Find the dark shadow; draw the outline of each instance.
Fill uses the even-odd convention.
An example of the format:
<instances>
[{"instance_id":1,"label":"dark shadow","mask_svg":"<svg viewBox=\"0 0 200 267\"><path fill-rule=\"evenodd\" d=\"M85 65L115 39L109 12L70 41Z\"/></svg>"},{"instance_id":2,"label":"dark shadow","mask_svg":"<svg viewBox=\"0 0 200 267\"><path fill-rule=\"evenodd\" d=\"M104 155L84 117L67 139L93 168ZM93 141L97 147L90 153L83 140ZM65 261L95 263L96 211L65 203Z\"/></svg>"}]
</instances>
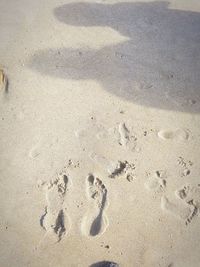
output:
<instances>
[{"instance_id":1,"label":"dark shadow","mask_svg":"<svg viewBox=\"0 0 200 267\"><path fill-rule=\"evenodd\" d=\"M30 66L34 69L42 73L55 76L66 79L73 79L77 80L86 79L92 79L98 81L104 89L118 96L139 104L157 108L190 112L200 112L200 14L196 12L185 11L170 9L167 2L152 2L150 3L123 3L111 4L89 3L72 3L59 7L54 10L54 14L59 21L70 25L86 27L100 26L110 27L129 39L119 44L105 47L99 50L87 49L74 49L62 48L38 51L32 59Z\"/></svg>"},{"instance_id":2,"label":"dark shadow","mask_svg":"<svg viewBox=\"0 0 200 267\"><path fill-rule=\"evenodd\" d=\"M117 263L105 261L101 261L103 262L98 262L91 265L88 267L119 267L119 265Z\"/></svg>"},{"instance_id":3,"label":"dark shadow","mask_svg":"<svg viewBox=\"0 0 200 267\"><path fill-rule=\"evenodd\" d=\"M95 236L99 234L100 230L101 230L102 222L103 211L105 207L107 195L107 191L105 188L105 193L103 194L101 208L100 206L100 210L97 216L92 223L90 230L90 234L91 236Z\"/></svg>"}]
</instances>

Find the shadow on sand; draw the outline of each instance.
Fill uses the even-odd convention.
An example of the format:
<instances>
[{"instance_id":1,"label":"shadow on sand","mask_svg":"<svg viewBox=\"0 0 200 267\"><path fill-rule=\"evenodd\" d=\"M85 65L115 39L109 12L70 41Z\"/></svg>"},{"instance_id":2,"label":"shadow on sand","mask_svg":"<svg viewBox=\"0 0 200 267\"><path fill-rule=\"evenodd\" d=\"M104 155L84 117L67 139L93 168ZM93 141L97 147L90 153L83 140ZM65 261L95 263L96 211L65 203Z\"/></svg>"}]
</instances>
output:
<instances>
[{"instance_id":1,"label":"shadow on sand","mask_svg":"<svg viewBox=\"0 0 200 267\"><path fill-rule=\"evenodd\" d=\"M57 7L54 11L55 17L61 22L69 25L86 27L101 26L105 26L110 27L124 36L129 38L128 40L119 44L108 46L98 50L92 49L74 49L62 48L38 51L31 60L30 65L31 68L44 74L55 76L65 79L73 79L77 80L88 79L92 79L98 81L104 89L120 97L138 104L156 108L189 112L200 112L200 13L196 12L185 11L169 9L169 4L165 2L135 3L124 2L115 4L95 3L72 3Z\"/></svg>"},{"instance_id":2,"label":"shadow on sand","mask_svg":"<svg viewBox=\"0 0 200 267\"><path fill-rule=\"evenodd\" d=\"M119 265L117 263L105 261L100 262L96 263L95 263L89 266L90 267L119 267Z\"/></svg>"}]
</instances>

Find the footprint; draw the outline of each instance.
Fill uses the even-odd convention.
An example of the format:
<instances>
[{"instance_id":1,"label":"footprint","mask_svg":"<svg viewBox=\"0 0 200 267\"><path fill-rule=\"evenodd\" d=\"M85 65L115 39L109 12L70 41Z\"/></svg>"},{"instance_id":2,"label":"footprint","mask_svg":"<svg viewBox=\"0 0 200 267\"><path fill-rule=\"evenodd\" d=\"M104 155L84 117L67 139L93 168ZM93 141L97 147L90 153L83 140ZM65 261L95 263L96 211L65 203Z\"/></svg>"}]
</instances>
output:
<instances>
[{"instance_id":1,"label":"footprint","mask_svg":"<svg viewBox=\"0 0 200 267\"><path fill-rule=\"evenodd\" d=\"M190 191L190 186L188 185L183 186L182 188L175 191L175 196L180 199L182 200L186 200L188 197L188 195Z\"/></svg>"},{"instance_id":2,"label":"footprint","mask_svg":"<svg viewBox=\"0 0 200 267\"><path fill-rule=\"evenodd\" d=\"M189 134L186 130L182 129L178 129L174 131L170 130L162 130L158 132L158 137L164 140L173 140L184 141L189 139Z\"/></svg>"},{"instance_id":3,"label":"footprint","mask_svg":"<svg viewBox=\"0 0 200 267\"><path fill-rule=\"evenodd\" d=\"M183 187L175 191L175 196L179 199L183 201L187 204L193 207L194 210L192 215L190 217L190 221L192 220L194 216L199 215L200 209L200 190L199 186L195 187L188 185L184 185Z\"/></svg>"},{"instance_id":4,"label":"footprint","mask_svg":"<svg viewBox=\"0 0 200 267\"><path fill-rule=\"evenodd\" d=\"M191 222L193 218L197 213L197 211L198 211L193 202L194 201L191 201L187 203L183 201L172 202L168 200L169 199L165 196L162 196L161 199L161 207L163 211L173 215L174 216L184 221L187 226L190 222Z\"/></svg>"},{"instance_id":5,"label":"footprint","mask_svg":"<svg viewBox=\"0 0 200 267\"><path fill-rule=\"evenodd\" d=\"M163 191L166 186L166 180L164 179L165 175L165 172L163 171L157 171L152 175L150 175L144 185L145 185L146 189L152 191Z\"/></svg>"},{"instance_id":6,"label":"footprint","mask_svg":"<svg viewBox=\"0 0 200 267\"><path fill-rule=\"evenodd\" d=\"M126 178L129 182L133 181L135 177L136 177L134 173L133 173L135 169L136 169L135 164L131 163L131 165L128 161L124 160L126 161L121 161L111 162L113 163L109 165L109 177L111 178L115 178L119 176L122 176Z\"/></svg>"},{"instance_id":7,"label":"footprint","mask_svg":"<svg viewBox=\"0 0 200 267\"><path fill-rule=\"evenodd\" d=\"M91 160L92 160L96 163L108 173L108 177L111 178L115 178L119 176L125 176L128 181L130 182L134 180L135 176L135 174L133 174L134 169L135 171L135 166L133 163L131 164L126 161L127 160L123 161L118 160L116 161L110 161L103 156L93 153L91 153L90 156Z\"/></svg>"},{"instance_id":8,"label":"footprint","mask_svg":"<svg viewBox=\"0 0 200 267\"><path fill-rule=\"evenodd\" d=\"M177 165L179 165L182 169L181 173L181 177L190 175L190 171L191 172L189 168L188 169L188 165L191 166L194 164L190 161L189 160L187 164L186 161L183 157L179 157L177 161Z\"/></svg>"},{"instance_id":9,"label":"footprint","mask_svg":"<svg viewBox=\"0 0 200 267\"><path fill-rule=\"evenodd\" d=\"M123 146L127 146L127 145L130 141L130 133L128 129L125 124L126 123L120 123L119 126L118 130L119 132L120 137L119 140L119 144Z\"/></svg>"},{"instance_id":10,"label":"footprint","mask_svg":"<svg viewBox=\"0 0 200 267\"><path fill-rule=\"evenodd\" d=\"M41 227L49 233L53 234L56 238L58 243L61 240L65 234L69 231L70 226L69 217L66 213L65 210L65 199L68 188L69 179L67 175L63 173L58 176L55 180L50 182L46 187L46 196L47 206L45 207L45 211L43 215L42 215L40 219L40 223Z\"/></svg>"},{"instance_id":11,"label":"footprint","mask_svg":"<svg viewBox=\"0 0 200 267\"><path fill-rule=\"evenodd\" d=\"M107 190L105 186L99 178L95 177L94 176L93 174L89 174L86 180L87 197L88 197L90 206L88 212L84 218L81 227L82 233L85 235L93 237L103 234L108 226L108 221L104 211L105 208L107 203Z\"/></svg>"},{"instance_id":12,"label":"footprint","mask_svg":"<svg viewBox=\"0 0 200 267\"><path fill-rule=\"evenodd\" d=\"M129 129L128 128L124 122L123 123L119 123L117 126L107 129L103 129L102 131L98 132L96 136L99 140L103 139L107 139L111 141L109 142L114 142L127 149L133 150L139 150L138 148L136 149L137 143L137 138L133 133L132 128L131 130Z\"/></svg>"},{"instance_id":13,"label":"footprint","mask_svg":"<svg viewBox=\"0 0 200 267\"><path fill-rule=\"evenodd\" d=\"M140 150L141 149L137 147L137 137L133 134L132 127L129 130L128 128L124 122L110 128L106 128L102 125L98 124L93 121L92 126L90 121L89 123L88 128L76 131L75 130L75 135L79 140L82 146L84 144L88 146L88 143L93 146L95 141L96 142L104 144L105 141L113 144L114 145L116 144L121 146L129 150L139 152ZM88 142L87 137L91 132L92 131L94 138L91 140L94 142Z\"/></svg>"},{"instance_id":14,"label":"footprint","mask_svg":"<svg viewBox=\"0 0 200 267\"><path fill-rule=\"evenodd\" d=\"M103 156L93 153L91 153L90 156L91 160L95 162L96 163L108 173L109 177L114 178L123 172L126 167L126 163L125 162L117 161L110 161Z\"/></svg>"},{"instance_id":15,"label":"footprint","mask_svg":"<svg viewBox=\"0 0 200 267\"><path fill-rule=\"evenodd\" d=\"M118 131L119 135L118 141L119 145L123 146L124 147L128 147L132 150L134 150L136 147L136 143L137 139L135 135L131 134L130 130L129 130L125 124L126 123L120 123L118 127Z\"/></svg>"}]
</instances>

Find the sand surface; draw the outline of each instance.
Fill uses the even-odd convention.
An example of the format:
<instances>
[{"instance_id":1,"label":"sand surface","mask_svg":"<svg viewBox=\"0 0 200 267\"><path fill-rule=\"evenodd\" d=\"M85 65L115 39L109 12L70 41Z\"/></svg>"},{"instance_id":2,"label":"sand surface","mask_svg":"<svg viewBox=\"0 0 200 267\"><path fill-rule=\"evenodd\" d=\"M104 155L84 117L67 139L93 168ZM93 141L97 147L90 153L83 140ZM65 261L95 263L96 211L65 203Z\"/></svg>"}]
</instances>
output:
<instances>
[{"instance_id":1,"label":"sand surface","mask_svg":"<svg viewBox=\"0 0 200 267\"><path fill-rule=\"evenodd\" d=\"M0 81L0 267L107 267L200 267L200 85L200 4L199 0L143 1L93 1L43 0L0 0ZM112 264L94 264L104 261L114 262Z\"/></svg>"}]
</instances>

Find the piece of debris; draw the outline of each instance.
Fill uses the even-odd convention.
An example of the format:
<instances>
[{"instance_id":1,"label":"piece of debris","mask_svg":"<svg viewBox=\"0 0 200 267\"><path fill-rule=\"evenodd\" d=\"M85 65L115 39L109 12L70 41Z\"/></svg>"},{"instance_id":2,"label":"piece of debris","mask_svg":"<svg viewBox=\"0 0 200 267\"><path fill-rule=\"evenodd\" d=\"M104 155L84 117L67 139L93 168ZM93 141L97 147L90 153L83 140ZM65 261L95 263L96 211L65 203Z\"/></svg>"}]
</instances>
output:
<instances>
[{"instance_id":1,"label":"piece of debris","mask_svg":"<svg viewBox=\"0 0 200 267\"><path fill-rule=\"evenodd\" d=\"M0 70L0 90L4 90L7 94L8 90L8 80L3 70L1 68Z\"/></svg>"}]
</instances>

